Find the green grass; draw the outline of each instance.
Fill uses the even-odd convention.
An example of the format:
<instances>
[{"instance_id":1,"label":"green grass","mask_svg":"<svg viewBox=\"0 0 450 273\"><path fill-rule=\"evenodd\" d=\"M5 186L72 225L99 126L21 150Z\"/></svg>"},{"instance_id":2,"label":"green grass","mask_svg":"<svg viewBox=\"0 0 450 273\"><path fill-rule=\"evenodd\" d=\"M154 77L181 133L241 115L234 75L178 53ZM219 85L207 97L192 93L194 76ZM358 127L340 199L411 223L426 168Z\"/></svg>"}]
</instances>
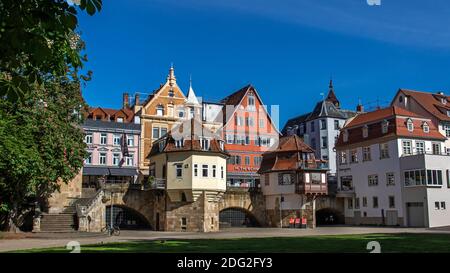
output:
<instances>
[{"instance_id":1,"label":"green grass","mask_svg":"<svg viewBox=\"0 0 450 273\"><path fill-rule=\"evenodd\" d=\"M229 252L234 253L251 252L255 253L262 252L312 252L341 253L370 252L366 248L368 242L373 241L378 241L381 245L381 252L385 253L392 252L408 253L419 252L450 252L450 234L366 234L364 235L346 235L326 236L292 237L251 238L229 239L206 239L184 240L168 240L164 242L160 241L142 240L129 242L92 245L81 247L81 252L86 253L145 252L157 252L162 253L185 252L193 253L210 252ZM36 249L20 251L21 252L46 253L53 253L70 252L64 248L49 248L45 249Z\"/></svg>"}]
</instances>

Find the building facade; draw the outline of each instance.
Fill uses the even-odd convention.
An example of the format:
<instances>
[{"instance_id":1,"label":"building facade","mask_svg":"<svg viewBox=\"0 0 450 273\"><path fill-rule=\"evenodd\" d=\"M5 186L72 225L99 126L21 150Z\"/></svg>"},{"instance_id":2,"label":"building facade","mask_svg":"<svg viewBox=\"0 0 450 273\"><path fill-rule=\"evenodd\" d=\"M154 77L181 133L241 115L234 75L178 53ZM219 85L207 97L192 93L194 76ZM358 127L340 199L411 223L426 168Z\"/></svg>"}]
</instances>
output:
<instances>
[{"instance_id":1,"label":"building facade","mask_svg":"<svg viewBox=\"0 0 450 273\"><path fill-rule=\"evenodd\" d=\"M99 108L91 108L83 125L85 133L85 142L87 146L88 157L85 160L83 171L83 187L88 188L99 188L98 182L101 180L110 183L122 183L124 182L135 183L138 175L138 168L140 160L139 149L139 139L141 131L139 118L135 117L134 112L127 108L117 110L98 107Z\"/></svg>"},{"instance_id":2,"label":"building facade","mask_svg":"<svg viewBox=\"0 0 450 273\"><path fill-rule=\"evenodd\" d=\"M450 179L449 175L450 157L444 154L445 144L446 139L430 119L396 106L358 115L347 123L342 130L336 146L338 166L338 184L337 198L344 198L345 209L344 210L346 224L364 224L421 227L434 227L450 224L450 212L447 208L450 201Z\"/></svg>"},{"instance_id":3,"label":"building facade","mask_svg":"<svg viewBox=\"0 0 450 273\"><path fill-rule=\"evenodd\" d=\"M327 170L324 166L324 161L315 159L314 150L303 142L296 134L291 136L281 137L277 149L264 153L262 163L259 172L261 175L261 184L262 192L265 198L266 208L266 214L268 225L273 227L288 226L290 218L306 218L308 227L315 227L315 203L317 198L323 196L327 195L328 190L327 179Z\"/></svg>"},{"instance_id":4,"label":"building facade","mask_svg":"<svg viewBox=\"0 0 450 273\"><path fill-rule=\"evenodd\" d=\"M223 114L223 126L222 133L225 140L225 149L230 155L227 166L227 182L229 186L238 187L251 187L259 184L259 175L257 172L261 163L263 153L275 146L278 142L279 133L256 90L253 86L248 85L228 96L221 101L224 107Z\"/></svg>"},{"instance_id":5,"label":"building facade","mask_svg":"<svg viewBox=\"0 0 450 273\"><path fill-rule=\"evenodd\" d=\"M224 149L224 142L204 126L200 120L192 119L181 124L183 135L175 136L170 133L154 142L149 158L150 174L155 179L154 183L159 183L164 191L164 209L158 212L158 224L164 231L199 231L206 232L219 230L219 202L226 190L226 160L228 156Z\"/></svg>"},{"instance_id":6,"label":"building facade","mask_svg":"<svg viewBox=\"0 0 450 273\"><path fill-rule=\"evenodd\" d=\"M330 81L328 94L325 99L317 103L313 111L288 120L282 131L283 135L297 135L303 138L304 142L311 146L314 150L317 158L328 162L328 167L330 170L330 174L335 175L336 173L336 154L334 150L334 146L340 131L340 130L348 119L355 116L358 112L341 109L340 103L335 94L335 93L332 81ZM360 105L357 109L360 113L363 109Z\"/></svg>"}]
</instances>

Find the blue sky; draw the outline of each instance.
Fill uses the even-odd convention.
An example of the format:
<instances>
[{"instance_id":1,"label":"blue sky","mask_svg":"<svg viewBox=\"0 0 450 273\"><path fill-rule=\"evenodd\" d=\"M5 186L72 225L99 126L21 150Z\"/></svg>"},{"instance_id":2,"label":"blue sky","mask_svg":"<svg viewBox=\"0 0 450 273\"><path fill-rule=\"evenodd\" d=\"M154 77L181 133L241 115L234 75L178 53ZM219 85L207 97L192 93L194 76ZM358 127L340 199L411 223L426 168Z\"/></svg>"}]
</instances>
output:
<instances>
[{"instance_id":1,"label":"blue sky","mask_svg":"<svg viewBox=\"0 0 450 273\"><path fill-rule=\"evenodd\" d=\"M201 0L105 0L103 10L93 17L83 15L80 19L80 30L87 45L88 61L84 68L94 71L93 78L82 91L89 105L119 108L123 91L150 93L165 81L170 64L174 63L177 80L183 91L187 91L191 74L194 88L198 96L210 101L217 101L248 83L254 84L266 105L280 105L280 127L288 118L310 111L326 90L331 74L337 95L345 108L354 109L360 98L364 104L373 105L378 100L382 103L388 103L399 87L422 90L449 92L450 86L450 15L450 2L446 0L381 0L381 6L368 6L365 0L229 0L225 1Z\"/></svg>"}]
</instances>

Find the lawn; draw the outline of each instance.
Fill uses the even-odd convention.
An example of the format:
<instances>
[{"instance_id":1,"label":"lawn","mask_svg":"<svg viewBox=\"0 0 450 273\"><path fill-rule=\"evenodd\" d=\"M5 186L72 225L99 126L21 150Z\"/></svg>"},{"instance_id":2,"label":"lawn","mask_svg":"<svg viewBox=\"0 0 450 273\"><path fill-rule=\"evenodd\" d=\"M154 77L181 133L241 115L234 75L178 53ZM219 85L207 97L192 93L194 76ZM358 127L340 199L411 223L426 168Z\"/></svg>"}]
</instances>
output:
<instances>
[{"instance_id":1,"label":"lawn","mask_svg":"<svg viewBox=\"0 0 450 273\"><path fill-rule=\"evenodd\" d=\"M402 253L423 252L450 252L450 234L403 234L374 234L298 237L245 238L235 239L208 239L153 241L145 240L84 246L81 247L81 252L87 253L142 252L164 253L183 252L195 253L208 252L248 253L269 252L298 252L352 253L359 252L369 252L366 247L368 242L373 241L379 242L381 246L381 252L386 253L398 252ZM50 248L46 249L34 249L20 252L49 253L69 252L64 248Z\"/></svg>"}]
</instances>

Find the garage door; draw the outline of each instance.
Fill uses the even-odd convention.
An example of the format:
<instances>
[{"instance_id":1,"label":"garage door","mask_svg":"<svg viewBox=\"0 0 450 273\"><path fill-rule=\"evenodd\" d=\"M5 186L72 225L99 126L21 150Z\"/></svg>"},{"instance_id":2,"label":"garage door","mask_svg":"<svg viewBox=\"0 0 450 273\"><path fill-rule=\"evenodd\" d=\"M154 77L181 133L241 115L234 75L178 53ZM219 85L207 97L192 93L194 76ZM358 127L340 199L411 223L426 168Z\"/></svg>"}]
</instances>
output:
<instances>
[{"instance_id":1,"label":"garage door","mask_svg":"<svg viewBox=\"0 0 450 273\"><path fill-rule=\"evenodd\" d=\"M424 227L425 225L424 212L424 206L422 202L413 202L411 203L407 203L408 226L413 227Z\"/></svg>"},{"instance_id":2,"label":"garage door","mask_svg":"<svg viewBox=\"0 0 450 273\"><path fill-rule=\"evenodd\" d=\"M386 212L386 216L387 222L386 220L386 225L390 226L394 226L398 225L398 214L397 210L389 210L387 211Z\"/></svg>"}]
</instances>

